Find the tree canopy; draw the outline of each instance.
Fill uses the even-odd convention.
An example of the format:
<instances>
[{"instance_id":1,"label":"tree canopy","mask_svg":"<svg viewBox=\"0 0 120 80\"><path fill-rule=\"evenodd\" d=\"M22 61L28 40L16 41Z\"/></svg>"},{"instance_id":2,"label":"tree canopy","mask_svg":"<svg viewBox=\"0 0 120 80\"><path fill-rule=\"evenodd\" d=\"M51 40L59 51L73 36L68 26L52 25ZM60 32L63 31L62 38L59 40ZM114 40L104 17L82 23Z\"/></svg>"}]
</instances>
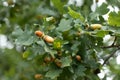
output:
<instances>
[{"instance_id":1,"label":"tree canopy","mask_svg":"<svg viewBox=\"0 0 120 80\"><path fill-rule=\"evenodd\" d=\"M0 35L3 35L7 37L8 45L9 42L13 46L12 48L4 47L6 48L0 47L0 79L3 80L101 80L100 76L97 75L106 69L109 71L103 76L102 80L107 80L108 77L112 77L112 80L120 80L120 69L119 71L120 64L117 64L116 59L119 55L120 45L120 13L119 8L120 10L120 0L107 0L99 6L99 0L82 0L80 5L74 1L71 5L69 0L0 0ZM1 40L4 40L0 38L0 45L3 44ZM108 15L106 20L103 16ZM112 12L109 7L113 8ZM109 39L106 38L106 36L109 36Z\"/></svg>"}]
</instances>

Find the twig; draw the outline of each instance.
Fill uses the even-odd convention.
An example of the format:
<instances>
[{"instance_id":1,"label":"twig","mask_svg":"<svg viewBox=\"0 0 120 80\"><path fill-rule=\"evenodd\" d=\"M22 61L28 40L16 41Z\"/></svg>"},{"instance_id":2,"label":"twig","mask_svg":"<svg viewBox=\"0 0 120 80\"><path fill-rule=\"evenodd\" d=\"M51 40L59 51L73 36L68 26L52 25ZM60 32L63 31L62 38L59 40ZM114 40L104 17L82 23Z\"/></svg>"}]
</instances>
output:
<instances>
[{"instance_id":1,"label":"twig","mask_svg":"<svg viewBox=\"0 0 120 80\"><path fill-rule=\"evenodd\" d=\"M113 45L113 44L109 46L103 46L100 48L111 48L116 47L120 47L120 44L116 45Z\"/></svg>"},{"instance_id":2,"label":"twig","mask_svg":"<svg viewBox=\"0 0 120 80\"><path fill-rule=\"evenodd\" d=\"M106 64L107 61L115 54L118 49L119 51L119 48L115 50L105 59L103 65L102 63L102 67L105 63Z\"/></svg>"},{"instance_id":3,"label":"twig","mask_svg":"<svg viewBox=\"0 0 120 80\"><path fill-rule=\"evenodd\" d=\"M114 43L113 41L112 45L115 45L116 39L117 41L117 36L115 36Z\"/></svg>"}]
</instances>

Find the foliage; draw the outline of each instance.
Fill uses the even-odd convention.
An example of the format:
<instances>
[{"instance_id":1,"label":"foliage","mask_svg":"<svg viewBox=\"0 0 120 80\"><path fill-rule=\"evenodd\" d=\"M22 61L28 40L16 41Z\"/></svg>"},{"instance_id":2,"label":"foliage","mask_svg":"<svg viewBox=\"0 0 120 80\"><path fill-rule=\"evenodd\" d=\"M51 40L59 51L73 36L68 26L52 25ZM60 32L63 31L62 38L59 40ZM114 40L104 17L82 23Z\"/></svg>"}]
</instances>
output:
<instances>
[{"instance_id":1,"label":"foliage","mask_svg":"<svg viewBox=\"0 0 120 80\"><path fill-rule=\"evenodd\" d=\"M105 65L110 71L103 79L106 80L106 76L111 76L112 74L114 80L120 80L119 74L120 76L119 67L120 65L117 65L114 54L119 51L120 45L120 41L119 43L120 37L120 11L116 12L109 12L108 6L110 5L113 7L117 6L119 8L120 1L118 0L115 1L111 0L106 0L106 2L99 6L98 5L99 0L96 0L95 4L97 4L95 12L90 8L94 1L89 0L85 0L81 6L77 6L74 4L68 4L68 0L0 0L0 34L6 35L8 39L14 46L14 48L10 49L5 48L5 49L0 48L0 76L1 80L58 80L100 80L100 77L98 75ZM53 43L49 43L45 40L44 36L42 37L37 37L34 32L38 30L42 31L46 35L50 36L55 39ZM109 43L109 41L104 41L104 37L108 34L111 38L112 43ZM103 15L109 13L108 21L104 19ZM101 25L98 29L95 25L95 28L91 28L92 23L93 24ZM35 77L35 74L42 74L42 78L41 76ZM76 57L78 54L81 58L79 61ZM100 59L104 61L104 64L100 63Z\"/></svg>"}]
</instances>

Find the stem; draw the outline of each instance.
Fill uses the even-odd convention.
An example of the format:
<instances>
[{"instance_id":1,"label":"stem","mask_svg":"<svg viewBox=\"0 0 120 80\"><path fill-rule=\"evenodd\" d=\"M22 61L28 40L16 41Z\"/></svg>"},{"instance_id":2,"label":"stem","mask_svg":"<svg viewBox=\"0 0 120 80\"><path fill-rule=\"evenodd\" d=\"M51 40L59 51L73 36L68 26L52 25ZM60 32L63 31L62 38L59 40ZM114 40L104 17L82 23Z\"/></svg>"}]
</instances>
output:
<instances>
[{"instance_id":1,"label":"stem","mask_svg":"<svg viewBox=\"0 0 120 80\"><path fill-rule=\"evenodd\" d=\"M115 54L118 49L119 51L119 48L115 50L105 59L103 64L102 65L103 67L105 63L106 64L111 57Z\"/></svg>"}]
</instances>

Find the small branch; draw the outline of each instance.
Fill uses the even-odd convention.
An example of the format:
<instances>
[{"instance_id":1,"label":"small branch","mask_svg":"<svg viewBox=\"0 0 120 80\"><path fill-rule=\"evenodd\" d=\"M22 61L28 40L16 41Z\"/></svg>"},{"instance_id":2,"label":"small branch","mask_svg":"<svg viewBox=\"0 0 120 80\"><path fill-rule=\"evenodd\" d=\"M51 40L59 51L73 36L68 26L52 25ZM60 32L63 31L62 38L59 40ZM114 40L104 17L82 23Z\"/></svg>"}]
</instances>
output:
<instances>
[{"instance_id":1,"label":"small branch","mask_svg":"<svg viewBox=\"0 0 120 80\"><path fill-rule=\"evenodd\" d=\"M116 47L120 47L120 44L116 45L113 45L113 44L109 46L103 46L100 48L111 48Z\"/></svg>"},{"instance_id":2,"label":"small branch","mask_svg":"<svg viewBox=\"0 0 120 80\"><path fill-rule=\"evenodd\" d=\"M119 51L119 48L115 50L105 59L103 64L102 65L102 66L107 63L108 60L115 54L118 49Z\"/></svg>"},{"instance_id":3,"label":"small branch","mask_svg":"<svg viewBox=\"0 0 120 80\"><path fill-rule=\"evenodd\" d=\"M115 43L117 39L116 35L114 41L112 44L113 45L115 45Z\"/></svg>"}]
</instances>

